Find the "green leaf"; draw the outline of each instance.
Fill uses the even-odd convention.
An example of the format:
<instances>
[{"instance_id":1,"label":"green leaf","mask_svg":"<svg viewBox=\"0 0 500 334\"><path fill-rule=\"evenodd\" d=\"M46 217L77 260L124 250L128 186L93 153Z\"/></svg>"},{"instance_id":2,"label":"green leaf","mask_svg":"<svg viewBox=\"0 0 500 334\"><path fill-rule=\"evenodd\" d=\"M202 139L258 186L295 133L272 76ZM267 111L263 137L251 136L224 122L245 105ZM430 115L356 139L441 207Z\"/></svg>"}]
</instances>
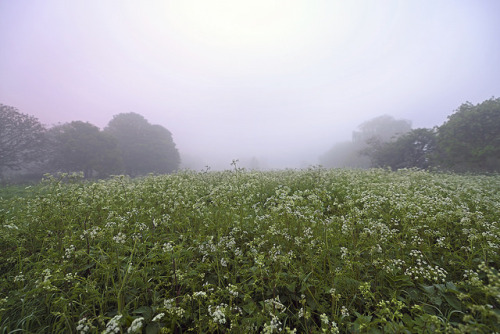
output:
<instances>
[{"instance_id":1,"label":"green leaf","mask_svg":"<svg viewBox=\"0 0 500 334\"><path fill-rule=\"evenodd\" d=\"M143 316L144 318L148 320L152 318L153 311L151 307L147 306L142 306L138 308L135 310L131 312L134 314L139 314Z\"/></svg>"},{"instance_id":2,"label":"green leaf","mask_svg":"<svg viewBox=\"0 0 500 334\"><path fill-rule=\"evenodd\" d=\"M251 302L242 306L242 309L250 315L255 311L256 307L255 303Z\"/></svg>"},{"instance_id":3,"label":"green leaf","mask_svg":"<svg viewBox=\"0 0 500 334\"><path fill-rule=\"evenodd\" d=\"M154 323L155 324L149 324L147 325L145 330L146 332L146 334L156 334L160 333L160 329L158 324Z\"/></svg>"},{"instance_id":4,"label":"green leaf","mask_svg":"<svg viewBox=\"0 0 500 334\"><path fill-rule=\"evenodd\" d=\"M444 294L443 296L447 303L451 306L456 310L462 311L462 307L461 303L458 298L454 295L450 294Z\"/></svg>"}]
</instances>

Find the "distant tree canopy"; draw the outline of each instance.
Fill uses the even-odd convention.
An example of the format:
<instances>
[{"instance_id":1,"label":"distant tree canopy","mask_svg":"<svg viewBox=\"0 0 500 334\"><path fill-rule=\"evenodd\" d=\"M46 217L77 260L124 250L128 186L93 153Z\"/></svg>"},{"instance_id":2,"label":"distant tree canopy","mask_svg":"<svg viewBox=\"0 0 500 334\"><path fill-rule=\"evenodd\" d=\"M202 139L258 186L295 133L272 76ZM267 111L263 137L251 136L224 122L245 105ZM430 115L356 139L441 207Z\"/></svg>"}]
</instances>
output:
<instances>
[{"instance_id":1,"label":"distant tree canopy","mask_svg":"<svg viewBox=\"0 0 500 334\"><path fill-rule=\"evenodd\" d=\"M319 161L322 166L330 168L370 168L370 159L366 155L362 155L361 151L366 148L366 144L358 142L347 141L343 142L337 143L323 155L319 157Z\"/></svg>"},{"instance_id":2,"label":"distant tree canopy","mask_svg":"<svg viewBox=\"0 0 500 334\"><path fill-rule=\"evenodd\" d=\"M4 169L18 170L28 164L39 160L42 156L42 151L45 129L39 121L35 117L20 113L16 108L6 105L0 104L0 181L2 178Z\"/></svg>"},{"instance_id":3,"label":"distant tree canopy","mask_svg":"<svg viewBox=\"0 0 500 334\"><path fill-rule=\"evenodd\" d=\"M363 123L358 127L359 131L354 131L352 138L353 142L363 143L378 142L380 143L392 141L399 136L411 131L411 122L407 120L398 120L391 116L387 115L383 115L378 117L377 117Z\"/></svg>"},{"instance_id":4,"label":"distant tree canopy","mask_svg":"<svg viewBox=\"0 0 500 334\"><path fill-rule=\"evenodd\" d=\"M86 178L101 178L114 174L125 173L132 176L142 175L150 173L169 173L179 168L180 162L180 156L173 140L172 135L167 129L159 125L152 125L141 115L134 113L125 113L114 116L104 131L87 122L77 121L55 126L48 130L34 117L19 112L16 108L0 104L0 181L3 180L3 172L9 170L23 170L14 176L19 180L23 179L21 173L32 173L29 177L38 177L47 172L83 172Z\"/></svg>"},{"instance_id":5,"label":"distant tree canopy","mask_svg":"<svg viewBox=\"0 0 500 334\"><path fill-rule=\"evenodd\" d=\"M405 168L415 168L426 169L431 166L431 157L435 150L436 142L436 136L435 131L429 129L422 128L415 129L399 137L394 141L387 142L380 145L372 151L372 167L389 167L394 170Z\"/></svg>"},{"instance_id":6,"label":"distant tree canopy","mask_svg":"<svg viewBox=\"0 0 500 334\"><path fill-rule=\"evenodd\" d=\"M116 142L112 137L105 133L101 132L99 128L87 122L76 121L51 128L48 133L51 151L49 162L48 161L49 170L65 172L83 171L85 178L95 177L104 177L122 172L121 157Z\"/></svg>"},{"instance_id":7,"label":"distant tree canopy","mask_svg":"<svg viewBox=\"0 0 500 334\"><path fill-rule=\"evenodd\" d=\"M368 146L362 151L371 157L371 167L389 167L393 169L408 168L414 167L424 169L431 167L460 172L500 172L500 99L493 98L476 105L469 103L462 104L455 113L449 116L447 121L442 125L433 129L416 129L398 136L392 140L380 141L377 136L371 136L380 126L371 126L372 130L368 130L363 126L364 131L354 133L353 137L357 140L360 138L368 142ZM404 130L406 126L402 123L400 129ZM378 132L392 132L388 129Z\"/></svg>"},{"instance_id":8,"label":"distant tree canopy","mask_svg":"<svg viewBox=\"0 0 500 334\"><path fill-rule=\"evenodd\" d=\"M435 158L436 163L445 168L457 171L500 172L500 98L492 98L476 105L469 103L462 104L455 113L448 117L448 120L438 129L437 144L437 150Z\"/></svg>"},{"instance_id":9,"label":"distant tree canopy","mask_svg":"<svg viewBox=\"0 0 500 334\"><path fill-rule=\"evenodd\" d=\"M372 119L359 125L358 130L353 132L352 137L352 142L343 142L335 145L330 150L320 157L320 162L324 167L347 168L369 168L373 163L373 153L377 150L385 143L393 141L399 136L403 135L411 130L411 122L404 120L398 120L389 115L384 115Z\"/></svg>"},{"instance_id":10,"label":"distant tree canopy","mask_svg":"<svg viewBox=\"0 0 500 334\"><path fill-rule=\"evenodd\" d=\"M156 173L169 173L177 169L180 163L180 156L171 135L170 131L159 125L152 125L142 116L136 113L123 113L113 117L104 131L116 139L121 155L125 172L132 176L142 175L153 172Z\"/></svg>"}]
</instances>

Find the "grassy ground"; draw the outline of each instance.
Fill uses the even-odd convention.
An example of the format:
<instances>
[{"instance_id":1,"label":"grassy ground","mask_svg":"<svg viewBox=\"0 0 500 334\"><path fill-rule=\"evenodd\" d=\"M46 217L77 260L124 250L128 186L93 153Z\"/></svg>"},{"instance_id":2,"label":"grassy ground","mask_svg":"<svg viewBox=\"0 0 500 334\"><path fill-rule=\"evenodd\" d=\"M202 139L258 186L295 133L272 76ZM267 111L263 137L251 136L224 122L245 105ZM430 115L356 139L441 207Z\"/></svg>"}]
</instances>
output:
<instances>
[{"instance_id":1,"label":"grassy ground","mask_svg":"<svg viewBox=\"0 0 500 334\"><path fill-rule=\"evenodd\" d=\"M253 172L236 169L234 171L199 173L189 172L131 180L125 177L96 182L83 182L75 178L49 179L18 198L8 195L0 204L0 332L7 333L19 329L34 333L82 333L105 332L151 333L212 332L218 333L285 332L327 333L346 332L379 333L500 332L500 279L498 273L500 258L500 176L464 176L413 171L390 172L385 170L356 171L311 169L299 171Z\"/></svg>"}]
</instances>

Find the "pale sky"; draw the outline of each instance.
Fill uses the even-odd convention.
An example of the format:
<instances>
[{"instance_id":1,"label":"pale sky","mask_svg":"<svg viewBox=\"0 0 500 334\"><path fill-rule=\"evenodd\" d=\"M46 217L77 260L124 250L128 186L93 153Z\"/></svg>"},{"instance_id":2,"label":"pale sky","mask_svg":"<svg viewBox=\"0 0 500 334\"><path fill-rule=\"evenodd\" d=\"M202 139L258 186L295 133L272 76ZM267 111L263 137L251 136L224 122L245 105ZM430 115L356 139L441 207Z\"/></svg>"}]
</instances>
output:
<instances>
[{"instance_id":1,"label":"pale sky","mask_svg":"<svg viewBox=\"0 0 500 334\"><path fill-rule=\"evenodd\" d=\"M384 114L413 121L413 128L440 125L464 102L478 103L500 94L500 0L405 0L279 0L179 0L175 1L83 0L0 0L0 102L18 108L21 112L33 115L48 126L75 120L87 121L102 128L118 113L138 112L151 122L169 128L182 157L215 168L229 168L233 159L247 160L255 156L263 166L272 168L295 167L318 163L317 158L337 142L350 139L352 131L362 122Z\"/></svg>"}]
</instances>

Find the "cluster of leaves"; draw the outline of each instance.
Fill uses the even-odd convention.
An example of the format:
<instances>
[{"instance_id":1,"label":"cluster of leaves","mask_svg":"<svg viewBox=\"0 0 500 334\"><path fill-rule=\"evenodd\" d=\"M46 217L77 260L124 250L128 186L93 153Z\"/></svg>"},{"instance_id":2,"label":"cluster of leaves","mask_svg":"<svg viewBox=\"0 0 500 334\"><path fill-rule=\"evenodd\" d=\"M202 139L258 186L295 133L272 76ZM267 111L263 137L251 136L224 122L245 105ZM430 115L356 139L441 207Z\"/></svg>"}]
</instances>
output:
<instances>
[{"instance_id":1,"label":"cluster of leaves","mask_svg":"<svg viewBox=\"0 0 500 334\"><path fill-rule=\"evenodd\" d=\"M393 172L385 170L354 171L313 169L299 171L249 172L235 167L234 171L198 173L188 171L175 174L134 179L117 177L107 181L83 182L79 177L47 178L34 196L0 203L0 332L6 333L19 329L34 333L50 332L163 333L195 332L204 333L273 333L404 332L409 333L468 332L487 333L500 331L499 220L500 176L463 176L408 170Z\"/></svg>"}]
</instances>

